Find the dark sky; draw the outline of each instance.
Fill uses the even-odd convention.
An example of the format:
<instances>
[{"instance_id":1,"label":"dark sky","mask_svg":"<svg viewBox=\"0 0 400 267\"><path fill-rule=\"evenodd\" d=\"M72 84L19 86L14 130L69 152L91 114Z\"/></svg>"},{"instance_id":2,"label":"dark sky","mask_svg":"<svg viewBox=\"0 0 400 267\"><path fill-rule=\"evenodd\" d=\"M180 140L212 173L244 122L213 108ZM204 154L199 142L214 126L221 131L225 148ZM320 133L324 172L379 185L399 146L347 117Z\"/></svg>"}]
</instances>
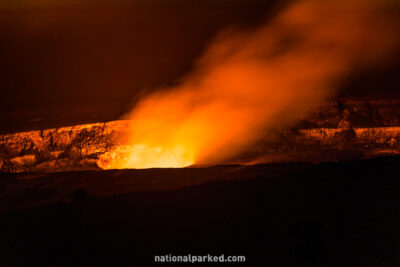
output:
<instances>
[{"instance_id":1,"label":"dark sky","mask_svg":"<svg viewBox=\"0 0 400 267\"><path fill-rule=\"evenodd\" d=\"M0 2L0 131L4 132L25 129L47 127L101 120L109 120L117 118L141 89L165 85L173 82L189 70L193 61L201 52L209 40L220 30L231 25L247 25L256 24L271 16L283 1L252 0L241 1L227 0L210 1L200 0L165 0L107 1L39 0L35 1L21 0L10 0ZM357 96L376 92L376 87L394 88L399 86L398 67L388 69L374 70L375 75L360 73L348 83L346 94Z\"/></svg>"}]
</instances>

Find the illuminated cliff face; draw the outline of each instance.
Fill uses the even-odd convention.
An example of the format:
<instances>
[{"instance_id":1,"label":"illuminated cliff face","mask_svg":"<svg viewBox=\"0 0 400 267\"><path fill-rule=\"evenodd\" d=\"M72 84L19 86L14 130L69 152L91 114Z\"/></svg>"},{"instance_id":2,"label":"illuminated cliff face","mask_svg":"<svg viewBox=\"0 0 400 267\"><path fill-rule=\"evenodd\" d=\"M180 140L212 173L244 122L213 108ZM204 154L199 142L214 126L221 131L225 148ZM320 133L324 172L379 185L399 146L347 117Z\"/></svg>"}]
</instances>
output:
<instances>
[{"instance_id":1,"label":"illuminated cliff face","mask_svg":"<svg viewBox=\"0 0 400 267\"><path fill-rule=\"evenodd\" d=\"M321 106L305 120L296 127L289 130L275 131L265 131L262 140L242 153L239 157L232 160L244 164L299 160L316 161L341 159L355 154L360 157L366 157L383 154L400 154L400 102L375 101L363 102L348 101L343 103L331 102ZM122 167L109 165L117 157L122 161L135 161L135 165L145 162L149 159L142 159L148 152L143 152L144 148L133 147L119 137L138 126L136 121L113 121L105 123L97 123L43 130L0 135L0 171L12 172L33 171L43 171L48 172L59 171ZM191 164L191 162L177 162L172 158L168 158L158 163L160 167L183 167ZM143 164L137 168L153 167ZM164 153L161 149L153 153ZM169 166L163 165L165 161Z\"/></svg>"},{"instance_id":2,"label":"illuminated cliff face","mask_svg":"<svg viewBox=\"0 0 400 267\"><path fill-rule=\"evenodd\" d=\"M114 122L86 124L59 128L0 135L0 170L16 172L25 171L54 171L82 169L98 168L96 163L99 155L103 154L113 146L114 139L118 133L122 132L129 122L119 121Z\"/></svg>"}]
</instances>

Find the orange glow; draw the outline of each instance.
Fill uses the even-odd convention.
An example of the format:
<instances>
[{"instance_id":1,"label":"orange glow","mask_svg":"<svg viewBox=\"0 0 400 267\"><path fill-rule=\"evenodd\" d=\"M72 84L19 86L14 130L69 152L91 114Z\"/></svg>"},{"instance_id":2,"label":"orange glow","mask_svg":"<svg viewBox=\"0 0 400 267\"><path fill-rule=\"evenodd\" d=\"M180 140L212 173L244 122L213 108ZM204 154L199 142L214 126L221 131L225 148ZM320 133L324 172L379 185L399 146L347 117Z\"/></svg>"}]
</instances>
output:
<instances>
[{"instance_id":1,"label":"orange glow","mask_svg":"<svg viewBox=\"0 0 400 267\"><path fill-rule=\"evenodd\" d=\"M193 160L184 146L180 145L173 147L150 147L147 145L137 145L119 147L106 156L113 158L113 162L107 162L106 160L102 160L99 164L99 166L106 169L111 168L126 168L127 166L131 166L135 168L170 167L185 167L193 164Z\"/></svg>"},{"instance_id":2,"label":"orange glow","mask_svg":"<svg viewBox=\"0 0 400 267\"><path fill-rule=\"evenodd\" d=\"M314 105L334 95L338 84L352 69L369 64L375 64L387 54L395 41L390 27L386 27L387 20L379 8L379 1L364 1L361 5L354 1L298 1L289 6L270 22L258 28L249 30L231 30L223 32L213 41L204 54L196 63L194 70L182 79L179 85L172 88L166 88L141 100L135 108L124 117L134 122L124 138L125 144L104 156L98 165L103 168L183 167L193 164L213 164L222 162L236 155L262 137L266 131L288 127L308 114Z\"/></svg>"}]
</instances>

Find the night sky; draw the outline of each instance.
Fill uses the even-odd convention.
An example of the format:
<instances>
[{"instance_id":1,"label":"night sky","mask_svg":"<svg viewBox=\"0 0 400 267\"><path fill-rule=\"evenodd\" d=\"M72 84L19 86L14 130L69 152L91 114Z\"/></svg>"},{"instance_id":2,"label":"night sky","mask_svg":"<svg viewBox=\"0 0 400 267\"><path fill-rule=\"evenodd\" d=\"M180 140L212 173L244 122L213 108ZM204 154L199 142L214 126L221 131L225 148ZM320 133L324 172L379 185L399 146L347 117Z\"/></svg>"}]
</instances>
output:
<instances>
[{"instance_id":1,"label":"night sky","mask_svg":"<svg viewBox=\"0 0 400 267\"><path fill-rule=\"evenodd\" d=\"M156 88L174 83L180 77L190 70L194 59L199 56L212 37L221 30L230 26L245 27L258 24L273 16L286 1L249 0L245 1L164 0L110 1L10 1L1 1L0 9L0 131L5 132L46 127L53 127L70 124L117 119L139 96ZM387 97L397 96L400 84L400 79L398 74L399 64L390 67L366 70L355 73L343 86L342 96L349 96L359 98L377 94ZM400 62L398 54L393 56L393 62Z\"/></svg>"}]
</instances>

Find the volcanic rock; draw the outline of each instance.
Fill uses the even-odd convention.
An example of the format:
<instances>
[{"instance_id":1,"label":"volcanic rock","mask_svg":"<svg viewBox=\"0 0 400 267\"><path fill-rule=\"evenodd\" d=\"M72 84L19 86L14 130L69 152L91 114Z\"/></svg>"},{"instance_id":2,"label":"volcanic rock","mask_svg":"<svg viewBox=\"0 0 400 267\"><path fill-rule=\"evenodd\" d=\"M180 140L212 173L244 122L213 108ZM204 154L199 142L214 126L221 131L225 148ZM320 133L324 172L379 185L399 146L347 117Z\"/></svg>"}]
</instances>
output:
<instances>
[{"instance_id":1,"label":"volcanic rock","mask_svg":"<svg viewBox=\"0 0 400 267\"><path fill-rule=\"evenodd\" d=\"M341 159L342 156L357 155L357 157L368 157L383 154L400 154L400 101L333 101L317 106L316 111L293 128L275 132L266 132L262 140L236 158L231 162L246 163L273 162L297 160L314 161ZM72 170L99 169L98 162L102 155L112 152L123 145L119 141L118 136L123 134L134 121L119 120L102 123L96 123L41 130L23 132L0 135L0 172L22 172L31 171L48 172Z\"/></svg>"}]
</instances>

